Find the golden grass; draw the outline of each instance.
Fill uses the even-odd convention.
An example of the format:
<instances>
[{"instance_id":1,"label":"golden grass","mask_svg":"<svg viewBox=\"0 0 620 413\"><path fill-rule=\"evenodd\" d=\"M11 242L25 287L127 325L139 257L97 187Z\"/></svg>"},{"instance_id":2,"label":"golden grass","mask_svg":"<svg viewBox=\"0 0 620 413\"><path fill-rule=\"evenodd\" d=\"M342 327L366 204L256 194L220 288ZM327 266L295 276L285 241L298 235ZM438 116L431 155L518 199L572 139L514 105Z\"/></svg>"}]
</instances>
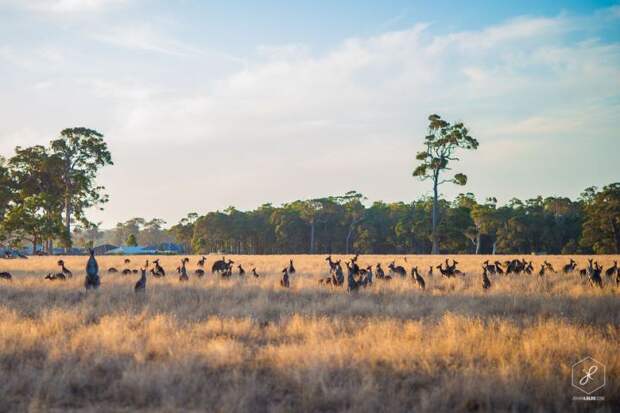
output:
<instances>
[{"instance_id":1,"label":"golden grass","mask_svg":"<svg viewBox=\"0 0 620 413\"><path fill-rule=\"evenodd\" d=\"M360 256L361 265L395 261L408 268L417 265L426 277L427 291L418 290L410 278L381 282L356 294L317 285L317 280L328 273L323 256L293 256L298 273L292 277L290 291L279 288L279 272L288 262L289 256L231 256L248 271L254 266L263 277L223 280L211 275L180 284L174 270L180 257L161 257L161 262L170 274L164 279L149 278L145 296L135 296L132 288L138 276L109 275L102 271L102 287L95 293L83 292L85 257L68 257L64 260L75 276L66 282L42 282L43 276L55 269L56 256L23 260L0 260L0 271L11 271L15 280L0 283L0 411L40 410L133 411L139 410L176 411L574 411L588 409L617 412L620 405L620 292L611 283L601 290L592 288L577 275L551 274L541 281L538 276L494 277L491 291L482 292L479 267L484 257L456 256L467 276L451 280L426 276L429 263L439 263L444 257L415 256ZM579 392L571 387L571 364L588 355L606 364L607 385L601 392L604 402L572 401ZM101 270L111 266L125 268L121 257L99 257ZM530 257L536 263L548 259L558 269L567 257ZM129 268L138 268L146 257L133 257ZM596 257L605 267L618 257ZM194 270L197 257L191 257L190 270ZM207 268L217 258L208 256ZM576 257L582 268L586 257Z\"/></svg>"}]
</instances>

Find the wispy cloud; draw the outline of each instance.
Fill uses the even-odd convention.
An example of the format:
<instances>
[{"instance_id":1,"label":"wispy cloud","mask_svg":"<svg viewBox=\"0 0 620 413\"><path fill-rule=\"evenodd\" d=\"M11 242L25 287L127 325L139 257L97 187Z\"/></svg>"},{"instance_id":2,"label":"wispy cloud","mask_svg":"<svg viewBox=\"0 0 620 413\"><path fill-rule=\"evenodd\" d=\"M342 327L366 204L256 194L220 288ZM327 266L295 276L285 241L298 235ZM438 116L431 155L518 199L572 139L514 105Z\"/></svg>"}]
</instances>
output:
<instances>
[{"instance_id":1,"label":"wispy cloud","mask_svg":"<svg viewBox=\"0 0 620 413\"><path fill-rule=\"evenodd\" d=\"M25 8L36 12L47 13L71 13L94 12L99 12L111 7L113 7L125 4L129 2L129 0L20 0L14 1L10 0L6 0L4 2Z\"/></svg>"},{"instance_id":2,"label":"wispy cloud","mask_svg":"<svg viewBox=\"0 0 620 413\"><path fill-rule=\"evenodd\" d=\"M111 27L96 33L92 34L92 38L107 44L124 48L138 50L163 53L174 55L187 55L201 53L198 49L194 48L183 43L169 39L162 35L160 31L153 29L150 25L142 23L122 26Z\"/></svg>"}]
</instances>

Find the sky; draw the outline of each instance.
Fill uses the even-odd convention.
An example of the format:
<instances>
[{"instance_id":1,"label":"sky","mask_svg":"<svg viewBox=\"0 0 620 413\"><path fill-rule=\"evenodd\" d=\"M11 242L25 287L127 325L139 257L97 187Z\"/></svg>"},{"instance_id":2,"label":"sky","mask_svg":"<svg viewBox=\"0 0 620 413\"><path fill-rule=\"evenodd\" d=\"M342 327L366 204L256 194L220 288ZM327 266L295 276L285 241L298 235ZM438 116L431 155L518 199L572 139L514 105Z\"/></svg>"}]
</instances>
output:
<instances>
[{"instance_id":1,"label":"sky","mask_svg":"<svg viewBox=\"0 0 620 413\"><path fill-rule=\"evenodd\" d=\"M358 190L371 200L408 201L432 194L430 184L413 179L416 152L421 148L430 114L437 113L450 122L463 121L480 143L478 151L464 153L452 172L463 172L470 178L466 187L444 184L440 192L449 199L461 192L474 192L480 200L493 195L500 201L546 195L577 197L583 189L619 181L620 115L620 3L612 1L359 1L284 1L0 0L0 154L8 158L16 147L47 143L66 127L85 126L104 133L116 165L102 169L98 180L111 196L103 211L92 211L91 218L106 228L134 217L162 218L172 225L189 212L204 213L232 206L249 210L269 201L274 204Z\"/></svg>"}]
</instances>

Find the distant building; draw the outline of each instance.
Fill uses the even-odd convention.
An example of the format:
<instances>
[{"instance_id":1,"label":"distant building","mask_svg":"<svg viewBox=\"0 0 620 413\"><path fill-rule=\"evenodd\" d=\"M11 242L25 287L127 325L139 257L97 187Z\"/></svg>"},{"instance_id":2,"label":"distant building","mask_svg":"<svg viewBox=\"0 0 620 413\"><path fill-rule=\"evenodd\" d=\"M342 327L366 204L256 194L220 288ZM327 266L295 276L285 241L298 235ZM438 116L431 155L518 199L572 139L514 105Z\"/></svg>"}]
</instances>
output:
<instances>
[{"instance_id":1,"label":"distant building","mask_svg":"<svg viewBox=\"0 0 620 413\"><path fill-rule=\"evenodd\" d=\"M104 255L154 255L158 253L158 251L149 247L141 246L123 246L108 250Z\"/></svg>"},{"instance_id":2,"label":"distant building","mask_svg":"<svg viewBox=\"0 0 620 413\"><path fill-rule=\"evenodd\" d=\"M119 247L111 244L102 244L104 245L99 245L93 248L95 255L103 255L109 252L110 251L118 248Z\"/></svg>"},{"instance_id":3,"label":"distant building","mask_svg":"<svg viewBox=\"0 0 620 413\"><path fill-rule=\"evenodd\" d=\"M170 243L163 243L147 247L147 248L156 250L158 253L163 254L180 254L184 252L184 249L182 245L174 243L168 242Z\"/></svg>"}]
</instances>

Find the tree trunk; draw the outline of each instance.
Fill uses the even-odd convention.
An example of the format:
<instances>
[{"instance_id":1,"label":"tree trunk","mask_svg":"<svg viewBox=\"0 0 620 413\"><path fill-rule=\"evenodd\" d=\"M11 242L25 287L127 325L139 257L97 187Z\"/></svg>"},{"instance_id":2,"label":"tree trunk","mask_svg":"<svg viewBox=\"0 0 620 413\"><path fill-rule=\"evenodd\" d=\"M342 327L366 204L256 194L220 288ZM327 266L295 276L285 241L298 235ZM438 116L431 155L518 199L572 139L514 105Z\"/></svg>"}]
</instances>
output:
<instances>
[{"instance_id":1,"label":"tree trunk","mask_svg":"<svg viewBox=\"0 0 620 413\"><path fill-rule=\"evenodd\" d=\"M614 218L610 218L610 223L614 240L614 249L615 249L614 253L616 254L620 253L620 228L618 228L618 224L614 221Z\"/></svg>"},{"instance_id":2,"label":"tree trunk","mask_svg":"<svg viewBox=\"0 0 620 413\"><path fill-rule=\"evenodd\" d=\"M437 231L438 217L439 212L438 199L438 182L436 177L433 182L433 197L432 220L432 249L431 254L439 254L439 239Z\"/></svg>"},{"instance_id":3,"label":"tree trunk","mask_svg":"<svg viewBox=\"0 0 620 413\"><path fill-rule=\"evenodd\" d=\"M69 249L71 245L71 207L69 195L67 194L65 197L65 215L66 235L67 238L66 241L65 253L68 253Z\"/></svg>"},{"instance_id":4,"label":"tree trunk","mask_svg":"<svg viewBox=\"0 0 620 413\"><path fill-rule=\"evenodd\" d=\"M315 222L313 219L310 223L310 254L314 254L315 244Z\"/></svg>"},{"instance_id":5,"label":"tree trunk","mask_svg":"<svg viewBox=\"0 0 620 413\"><path fill-rule=\"evenodd\" d=\"M475 254L478 255L480 254L481 235L481 233L479 232L477 232L476 241L476 247Z\"/></svg>"},{"instance_id":6,"label":"tree trunk","mask_svg":"<svg viewBox=\"0 0 620 413\"><path fill-rule=\"evenodd\" d=\"M346 240L345 252L348 256L349 253L350 243L350 241L354 228L354 224L351 224L347 235Z\"/></svg>"}]
</instances>

